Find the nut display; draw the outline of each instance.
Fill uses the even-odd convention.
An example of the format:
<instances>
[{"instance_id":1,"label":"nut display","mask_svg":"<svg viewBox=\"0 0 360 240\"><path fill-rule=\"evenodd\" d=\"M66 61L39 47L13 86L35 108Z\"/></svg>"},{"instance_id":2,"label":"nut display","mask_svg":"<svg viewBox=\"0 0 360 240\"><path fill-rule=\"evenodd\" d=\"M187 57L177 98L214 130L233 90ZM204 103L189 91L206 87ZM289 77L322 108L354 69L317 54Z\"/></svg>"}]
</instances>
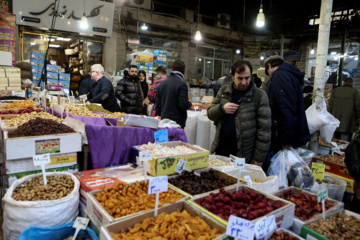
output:
<instances>
[{"instance_id":1,"label":"nut display","mask_svg":"<svg viewBox=\"0 0 360 240\"><path fill-rule=\"evenodd\" d=\"M109 114L103 116L105 117L108 118L113 118L122 119L126 114L127 116L127 113L119 112L116 112L112 113Z\"/></svg>"},{"instance_id":2,"label":"nut display","mask_svg":"<svg viewBox=\"0 0 360 240\"><path fill-rule=\"evenodd\" d=\"M337 216L332 216L328 218L319 220L319 221L309 224L307 227L321 234L330 240L334 239L339 240L345 240L360 239L359 231L360 225L360 220L353 216L346 215L344 212L340 212Z\"/></svg>"},{"instance_id":3,"label":"nut display","mask_svg":"<svg viewBox=\"0 0 360 240\"><path fill-rule=\"evenodd\" d=\"M86 107L86 109L82 106L78 106L68 105L69 113L70 113L75 116L80 116L97 117L101 117L101 115L97 114L96 114L92 112L88 109Z\"/></svg>"},{"instance_id":4,"label":"nut display","mask_svg":"<svg viewBox=\"0 0 360 240\"><path fill-rule=\"evenodd\" d=\"M30 107L36 108L37 107L35 102L30 100L21 100L23 101L19 101L11 103L10 103L2 107L2 109L24 109Z\"/></svg>"},{"instance_id":5,"label":"nut display","mask_svg":"<svg viewBox=\"0 0 360 240\"><path fill-rule=\"evenodd\" d=\"M324 183L338 185L340 184L337 182L326 179L320 180L321 179L316 179L316 182L319 184Z\"/></svg>"},{"instance_id":6,"label":"nut display","mask_svg":"<svg viewBox=\"0 0 360 240\"><path fill-rule=\"evenodd\" d=\"M248 189L236 191L232 193L227 192L222 188L220 188L220 192L215 194L216 193L210 193L210 195L206 197L197 199L195 202L211 212L216 214L220 217L228 221L230 215L234 215L248 220L252 220L265 215L273 211L274 210L282 207L283 203L274 202L268 199L261 194L254 191L250 192Z\"/></svg>"},{"instance_id":7,"label":"nut display","mask_svg":"<svg viewBox=\"0 0 360 240\"><path fill-rule=\"evenodd\" d=\"M111 112L96 104L87 104L86 107L88 109L92 112L107 113L111 113Z\"/></svg>"},{"instance_id":8,"label":"nut display","mask_svg":"<svg viewBox=\"0 0 360 240\"><path fill-rule=\"evenodd\" d=\"M96 193L95 198L113 218L117 218L138 212L143 211L149 211L155 207L155 194L148 194L148 185L143 181L139 182L136 182L132 184L122 183L116 183L113 187L107 188L100 192ZM167 192L163 192L159 194L159 207L166 203L173 203L185 197L177 192L169 188Z\"/></svg>"},{"instance_id":9,"label":"nut display","mask_svg":"<svg viewBox=\"0 0 360 240\"><path fill-rule=\"evenodd\" d=\"M111 233L112 237L116 240L130 240L143 239L141 240L150 239L168 239L191 240L202 240L213 239L220 235L219 230L215 228L211 228L207 223L198 216L193 217L186 211L181 212L179 211L169 214L164 212L152 218L148 218L144 219L141 223L136 224L126 232L122 231L119 233Z\"/></svg>"},{"instance_id":10,"label":"nut display","mask_svg":"<svg viewBox=\"0 0 360 240\"><path fill-rule=\"evenodd\" d=\"M215 174L214 170L210 169L209 171L200 173L200 176L195 175L194 172L187 172L185 171L180 175L174 178L169 178L169 183L192 195L200 194L234 184L237 182L236 179L225 179Z\"/></svg>"},{"instance_id":11,"label":"nut display","mask_svg":"<svg viewBox=\"0 0 360 240\"><path fill-rule=\"evenodd\" d=\"M209 167L217 167L230 166L234 166L234 163L232 162L226 162L221 160L215 159L213 160L209 160Z\"/></svg>"},{"instance_id":12,"label":"nut display","mask_svg":"<svg viewBox=\"0 0 360 240\"><path fill-rule=\"evenodd\" d=\"M302 192L296 191L293 189L288 189L279 196L279 197L291 202L295 204L295 216L300 219L300 220L305 221L309 219L315 215L322 212L322 204L317 202L317 196L315 195L307 194ZM327 210L332 207L332 203L331 205L326 199L325 202L325 209Z\"/></svg>"},{"instance_id":13,"label":"nut display","mask_svg":"<svg viewBox=\"0 0 360 240\"><path fill-rule=\"evenodd\" d=\"M53 134L70 133L75 133L74 129L60 123L58 123L50 119L48 119L36 118L31 120L24 124L20 126L14 131L8 133L9 138L28 136L32 136L49 135Z\"/></svg>"},{"instance_id":14,"label":"nut display","mask_svg":"<svg viewBox=\"0 0 360 240\"><path fill-rule=\"evenodd\" d=\"M299 240L299 238L294 236L292 236L287 232L285 232L275 231L271 237L270 236L269 240Z\"/></svg>"},{"instance_id":15,"label":"nut display","mask_svg":"<svg viewBox=\"0 0 360 240\"><path fill-rule=\"evenodd\" d=\"M14 118L9 119L4 121L6 127L14 127L19 126L33 119L39 118L46 119L50 119L58 123L62 123L63 120L52 115L48 113L44 112L30 112L32 113L28 113L22 114Z\"/></svg>"},{"instance_id":16,"label":"nut display","mask_svg":"<svg viewBox=\"0 0 360 240\"><path fill-rule=\"evenodd\" d=\"M74 183L70 176L46 176L47 181L47 185L44 186L43 176L38 176L27 181L18 186L14 191L12 195L12 198L17 201L34 201L51 200L55 200L63 198L70 194L74 188Z\"/></svg>"},{"instance_id":17,"label":"nut display","mask_svg":"<svg viewBox=\"0 0 360 240\"><path fill-rule=\"evenodd\" d=\"M344 161L345 159L345 155L339 156L341 155L323 155L318 157L318 158L323 160L326 161L330 162L344 166L346 166Z\"/></svg>"}]
</instances>

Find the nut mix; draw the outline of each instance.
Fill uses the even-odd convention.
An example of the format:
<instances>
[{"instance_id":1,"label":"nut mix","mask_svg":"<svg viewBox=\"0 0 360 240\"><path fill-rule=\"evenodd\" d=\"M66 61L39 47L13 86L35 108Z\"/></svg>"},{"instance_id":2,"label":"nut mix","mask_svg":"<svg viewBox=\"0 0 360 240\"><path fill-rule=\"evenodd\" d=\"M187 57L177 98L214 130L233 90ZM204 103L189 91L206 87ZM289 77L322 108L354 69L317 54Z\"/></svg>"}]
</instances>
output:
<instances>
[{"instance_id":1,"label":"nut mix","mask_svg":"<svg viewBox=\"0 0 360 240\"><path fill-rule=\"evenodd\" d=\"M344 212L340 212L337 216L332 216L328 218L319 220L318 222L310 223L307 227L321 234L329 239L344 240L360 239L359 231L360 227L360 220L353 216L346 215Z\"/></svg>"},{"instance_id":2,"label":"nut mix","mask_svg":"<svg viewBox=\"0 0 360 240\"><path fill-rule=\"evenodd\" d=\"M257 183L264 183L264 182L259 180L253 179L252 180L251 178L252 182ZM240 177L241 182L242 181L246 181L244 177Z\"/></svg>"},{"instance_id":3,"label":"nut mix","mask_svg":"<svg viewBox=\"0 0 360 240\"><path fill-rule=\"evenodd\" d=\"M49 119L36 118L20 126L14 131L8 133L9 138L28 136L32 136L49 135L53 134L70 133L75 133L74 129L71 128L67 126Z\"/></svg>"},{"instance_id":4,"label":"nut mix","mask_svg":"<svg viewBox=\"0 0 360 240\"><path fill-rule=\"evenodd\" d=\"M27 181L23 183L16 188L13 193L12 198L17 201L34 201L51 200L55 200L63 198L70 194L74 188L74 183L70 176L46 176L47 181L47 185L44 186L43 176L38 176Z\"/></svg>"},{"instance_id":5,"label":"nut mix","mask_svg":"<svg viewBox=\"0 0 360 240\"><path fill-rule=\"evenodd\" d=\"M107 113L111 113L111 112L96 104L87 104L86 107L88 109L92 112Z\"/></svg>"},{"instance_id":6,"label":"nut mix","mask_svg":"<svg viewBox=\"0 0 360 240\"><path fill-rule=\"evenodd\" d=\"M111 187L107 188L100 192L96 193L95 198L113 218L117 218L138 212L143 211L149 211L155 207L155 194L148 195L148 185L143 181L139 182L136 182L132 184L122 183L118 183ZM169 188L167 192L163 192L159 194L159 207L167 203L173 203L185 197L177 192Z\"/></svg>"},{"instance_id":7,"label":"nut mix","mask_svg":"<svg viewBox=\"0 0 360 240\"><path fill-rule=\"evenodd\" d=\"M212 167L217 167L230 166L234 166L234 163L232 162L226 162L221 160L215 159L213 160L209 160L209 166Z\"/></svg>"},{"instance_id":8,"label":"nut mix","mask_svg":"<svg viewBox=\"0 0 360 240\"><path fill-rule=\"evenodd\" d=\"M294 236L292 236L287 232L283 232L275 231L271 237L270 236L269 240L299 240L299 238Z\"/></svg>"},{"instance_id":9,"label":"nut mix","mask_svg":"<svg viewBox=\"0 0 360 240\"><path fill-rule=\"evenodd\" d=\"M164 212L152 218L148 218L144 219L141 223L136 224L126 232L122 231L119 233L111 233L112 237L116 240L127 239L125 240L150 239L167 239L190 240L208 240L216 238L220 235L218 229L212 228L203 220L199 216L193 217L185 210L181 212L179 210L170 214L167 214Z\"/></svg>"},{"instance_id":10,"label":"nut mix","mask_svg":"<svg viewBox=\"0 0 360 240\"><path fill-rule=\"evenodd\" d=\"M292 189L289 189L282 193L279 197L291 202L295 204L295 216L300 219L300 220L305 221L309 219L315 215L319 213L322 213L322 204L317 202L317 196L315 195L308 194L301 192L297 192ZM327 199L325 202L325 209L327 210L332 207L332 204L328 203Z\"/></svg>"},{"instance_id":11,"label":"nut mix","mask_svg":"<svg viewBox=\"0 0 360 240\"><path fill-rule=\"evenodd\" d=\"M344 161L345 157L345 155L339 156L341 155L327 155L319 156L318 158L323 160L326 161L330 162L344 166L346 166Z\"/></svg>"},{"instance_id":12,"label":"nut mix","mask_svg":"<svg viewBox=\"0 0 360 240\"><path fill-rule=\"evenodd\" d=\"M207 192L223 187L231 185L236 183L236 179L232 180L225 179L215 174L215 170L211 169L207 172L201 172L199 177L192 172L184 172L180 175L174 178L169 178L169 183L170 183L184 191L189 193L193 195L199 194Z\"/></svg>"},{"instance_id":13,"label":"nut mix","mask_svg":"<svg viewBox=\"0 0 360 240\"><path fill-rule=\"evenodd\" d=\"M32 112L30 113L26 113L16 117L8 120L4 120L6 127L14 127L19 126L23 124L28 122L29 120L39 118L46 119L50 119L59 123L63 123L61 122L64 121L48 113L44 112Z\"/></svg>"}]
</instances>

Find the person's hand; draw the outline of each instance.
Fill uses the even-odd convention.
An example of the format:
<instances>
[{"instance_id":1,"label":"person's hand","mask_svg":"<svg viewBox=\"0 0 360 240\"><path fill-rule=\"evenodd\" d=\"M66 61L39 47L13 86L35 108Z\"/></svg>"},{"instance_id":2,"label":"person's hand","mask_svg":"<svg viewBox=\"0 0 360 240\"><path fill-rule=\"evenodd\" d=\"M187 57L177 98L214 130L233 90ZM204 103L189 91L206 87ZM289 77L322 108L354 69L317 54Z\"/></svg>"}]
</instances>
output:
<instances>
[{"instance_id":1,"label":"person's hand","mask_svg":"<svg viewBox=\"0 0 360 240\"><path fill-rule=\"evenodd\" d=\"M224 109L226 114L234 114L237 110L239 107L239 105L234 103L229 102L224 105Z\"/></svg>"},{"instance_id":2,"label":"person's hand","mask_svg":"<svg viewBox=\"0 0 360 240\"><path fill-rule=\"evenodd\" d=\"M291 147L291 145L282 145L282 150L286 150L285 149L289 150Z\"/></svg>"},{"instance_id":3,"label":"person's hand","mask_svg":"<svg viewBox=\"0 0 360 240\"><path fill-rule=\"evenodd\" d=\"M255 161L257 160L252 159L251 161L251 165L252 164L259 166L262 166L263 162Z\"/></svg>"}]
</instances>

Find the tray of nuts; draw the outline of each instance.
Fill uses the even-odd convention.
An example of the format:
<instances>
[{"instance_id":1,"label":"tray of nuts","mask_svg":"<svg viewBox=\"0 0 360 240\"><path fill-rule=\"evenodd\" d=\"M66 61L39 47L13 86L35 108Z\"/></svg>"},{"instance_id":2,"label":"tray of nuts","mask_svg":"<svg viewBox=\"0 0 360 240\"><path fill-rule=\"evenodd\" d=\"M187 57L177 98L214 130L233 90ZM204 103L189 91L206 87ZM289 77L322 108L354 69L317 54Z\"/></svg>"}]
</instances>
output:
<instances>
[{"instance_id":1,"label":"tray of nuts","mask_svg":"<svg viewBox=\"0 0 360 240\"><path fill-rule=\"evenodd\" d=\"M359 231L360 227L360 215L346 210L331 215L325 219L316 220L303 226L301 230L301 237L307 238L309 235L317 239L343 240L347 240L360 239Z\"/></svg>"},{"instance_id":2,"label":"tray of nuts","mask_svg":"<svg viewBox=\"0 0 360 240\"><path fill-rule=\"evenodd\" d=\"M276 230L269 239L270 240L302 240L304 239L294 233L290 231L283 228L280 228Z\"/></svg>"}]
</instances>

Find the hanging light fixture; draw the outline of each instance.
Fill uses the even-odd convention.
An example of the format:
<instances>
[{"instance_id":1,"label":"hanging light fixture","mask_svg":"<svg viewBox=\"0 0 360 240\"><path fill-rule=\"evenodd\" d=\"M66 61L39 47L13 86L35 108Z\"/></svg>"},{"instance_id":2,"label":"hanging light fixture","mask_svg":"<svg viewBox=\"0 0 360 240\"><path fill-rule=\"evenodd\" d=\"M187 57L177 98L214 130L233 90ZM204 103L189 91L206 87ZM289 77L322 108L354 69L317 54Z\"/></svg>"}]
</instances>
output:
<instances>
[{"instance_id":1,"label":"hanging light fixture","mask_svg":"<svg viewBox=\"0 0 360 240\"><path fill-rule=\"evenodd\" d=\"M265 24L265 16L263 12L263 9L262 0L261 1L261 3L258 15L257 16L256 26L259 27L263 27Z\"/></svg>"},{"instance_id":2,"label":"hanging light fixture","mask_svg":"<svg viewBox=\"0 0 360 240\"><path fill-rule=\"evenodd\" d=\"M88 28L88 23L85 11L85 0L84 1L84 9L83 16L81 18L80 22L80 26L83 30L84 29Z\"/></svg>"},{"instance_id":3,"label":"hanging light fixture","mask_svg":"<svg viewBox=\"0 0 360 240\"><path fill-rule=\"evenodd\" d=\"M197 23L197 30L195 34L195 39L196 41L200 41L202 40L202 36L200 31L199 28L199 24L200 18L199 14L200 10L200 0L198 2L198 11L197 18L198 16Z\"/></svg>"},{"instance_id":4,"label":"hanging light fixture","mask_svg":"<svg viewBox=\"0 0 360 240\"><path fill-rule=\"evenodd\" d=\"M314 54L315 52L315 51L313 47L310 51L310 54Z\"/></svg>"},{"instance_id":5,"label":"hanging light fixture","mask_svg":"<svg viewBox=\"0 0 360 240\"><path fill-rule=\"evenodd\" d=\"M141 29L145 31L148 30L148 27L144 22L143 25L142 24Z\"/></svg>"},{"instance_id":6,"label":"hanging light fixture","mask_svg":"<svg viewBox=\"0 0 360 240\"><path fill-rule=\"evenodd\" d=\"M236 52L236 54L240 54L241 50L240 52L240 49L237 49Z\"/></svg>"}]
</instances>

